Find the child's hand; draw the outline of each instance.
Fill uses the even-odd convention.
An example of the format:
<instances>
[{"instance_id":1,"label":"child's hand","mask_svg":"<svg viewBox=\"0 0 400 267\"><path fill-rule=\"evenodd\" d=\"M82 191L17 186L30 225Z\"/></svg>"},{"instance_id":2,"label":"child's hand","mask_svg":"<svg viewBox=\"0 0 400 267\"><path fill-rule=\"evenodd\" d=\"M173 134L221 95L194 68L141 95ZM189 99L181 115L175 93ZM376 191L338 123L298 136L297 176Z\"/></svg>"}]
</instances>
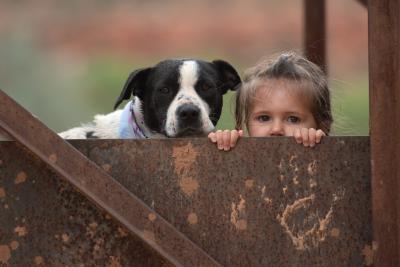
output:
<instances>
[{"instance_id":1,"label":"child's hand","mask_svg":"<svg viewBox=\"0 0 400 267\"><path fill-rule=\"evenodd\" d=\"M208 137L213 143L217 143L217 146L219 150L223 150L227 151L234 147L236 144L239 138L243 136L243 130L225 130L223 131L219 130L215 132L211 132L208 136Z\"/></svg>"},{"instance_id":2,"label":"child's hand","mask_svg":"<svg viewBox=\"0 0 400 267\"><path fill-rule=\"evenodd\" d=\"M321 139L326 134L321 130L317 130L313 128L307 129L309 128L299 128L295 129L294 134L293 134L295 138L297 143L302 144L306 147L311 146L309 147L314 147L316 143L317 144L320 143Z\"/></svg>"}]
</instances>

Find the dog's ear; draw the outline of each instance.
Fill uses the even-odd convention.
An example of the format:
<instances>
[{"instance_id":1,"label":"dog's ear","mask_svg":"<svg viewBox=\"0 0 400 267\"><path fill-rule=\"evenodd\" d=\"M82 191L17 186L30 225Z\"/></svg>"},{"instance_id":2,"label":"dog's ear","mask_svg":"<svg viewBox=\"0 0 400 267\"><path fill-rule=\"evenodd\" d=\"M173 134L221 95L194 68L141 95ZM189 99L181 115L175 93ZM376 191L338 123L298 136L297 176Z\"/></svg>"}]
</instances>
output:
<instances>
[{"instance_id":1,"label":"dog's ear","mask_svg":"<svg viewBox=\"0 0 400 267\"><path fill-rule=\"evenodd\" d=\"M151 69L152 68L141 68L143 69L138 69L131 73L126 81L122 91L114 106L114 110L125 100L126 100L130 99L131 95L141 95L141 91L144 90L145 83L148 75Z\"/></svg>"},{"instance_id":2,"label":"dog's ear","mask_svg":"<svg viewBox=\"0 0 400 267\"><path fill-rule=\"evenodd\" d=\"M237 86L241 84L241 79L234 67L227 62L222 60L215 60L211 62L215 65L215 66L220 74L222 85L220 89L223 95L224 94L226 93L228 89L232 90L236 90Z\"/></svg>"}]
</instances>

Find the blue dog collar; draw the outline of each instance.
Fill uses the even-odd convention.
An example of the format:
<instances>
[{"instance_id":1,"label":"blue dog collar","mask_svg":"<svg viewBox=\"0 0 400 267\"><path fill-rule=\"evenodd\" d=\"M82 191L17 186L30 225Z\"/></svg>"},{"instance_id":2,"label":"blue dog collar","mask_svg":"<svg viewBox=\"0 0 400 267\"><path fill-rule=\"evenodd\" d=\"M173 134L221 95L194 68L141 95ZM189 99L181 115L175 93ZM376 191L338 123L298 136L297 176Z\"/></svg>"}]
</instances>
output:
<instances>
[{"instance_id":1,"label":"blue dog collar","mask_svg":"<svg viewBox=\"0 0 400 267\"><path fill-rule=\"evenodd\" d=\"M133 101L129 101L125 106L120 120L119 133L119 137L122 139L143 139L147 138L142 131L138 126L133 110Z\"/></svg>"}]
</instances>

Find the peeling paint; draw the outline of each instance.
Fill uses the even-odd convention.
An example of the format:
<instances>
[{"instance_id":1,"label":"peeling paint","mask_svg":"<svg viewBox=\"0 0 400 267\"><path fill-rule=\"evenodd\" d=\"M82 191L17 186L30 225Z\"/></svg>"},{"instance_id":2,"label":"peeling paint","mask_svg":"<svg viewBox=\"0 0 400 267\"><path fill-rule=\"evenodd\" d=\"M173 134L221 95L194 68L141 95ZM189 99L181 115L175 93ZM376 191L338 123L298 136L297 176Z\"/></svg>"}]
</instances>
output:
<instances>
[{"instance_id":1,"label":"peeling paint","mask_svg":"<svg viewBox=\"0 0 400 267\"><path fill-rule=\"evenodd\" d=\"M309 187L312 189L316 187L317 185L317 183L315 179L311 178L309 180Z\"/></svg>"},{"instance_id":2,"label":"peeling paint","mask_svg":"<svg viewBox=\"0 0 400 267\"><path fill-rule=\"evenodd\" d=\"M323 219L318 219L318 222L313 225L311 229L299 231L297 233L293 233L292 228L288 224L289 219L296 214L297 211L308 208L313 202L315 198L314 193L308 197L296 200L292 205L288 205L282 214L283 215L278 214L277 219L285 230L286 234L291 238L293 244L297 250L304 250L313 247L318 247L320 242L324 242L328 234L328 226L332 219L333 214L333 210L332 206Z\"/></svg>"},{"instance_id":3,"label":"peeling paint","mask_svg":"<svg viewBox=\"0 0 400 267\"><path fill-rule=\"evenodd\" d=\"M309 175L314 176L316 174L317 168L317 163L316 165L317 161L315 159L314 161L308 164L307 170Z\"/></svg>"},{"instance_id":4,"label":"peeling paint","mask_svg":"<svg viewBox=\"0 0 400 267\"><path fill-rule=\"evenodd\" d=\"M6 196L6 192L4 188L0 187L0 198L5 198Z\"/></svg>"},{"instance_id":5,"label":"peeling paint","mask_svg":"<svg viewBox=\"0 0 400 267\"><path fill-rule=\"evenodd\" d=\"M27 233L26 227L21 226L17 226L14 230L14 232L18 234L18 236L25 236Z\"/></svg>"},{"instance_id":6,"label":"peeling paint","mask_svg":"<svg viewBox=\"0 0 400 267\"><path fill-rule=\"evenodd\" d=\"M192 195L194 191L196 191L199 187L198 181L194 179L191 177L182 177L179 183L181 189L187 196L191 196Z\"/></svg>"},{"instance_id":7,"label":"peeling paint","mask_svg":"<svg viewBox=\"0 0 400 267\"><path fill-rule=\"evenodd\" d=\"M268 197L265 197L264 200L268 205L271 205L272 203L272 199Z\"/></svg>"},{"instance_id":8,"label":"peeling paint","mask_svg":"<svg viewBox=\"0 0 400 267\"><path fill-rule=\"evenodd\" d=\"M10 259L11 255L10 249L8 245L0 245L0 263L2 263L7 264L9 259Z\"/></svg>"},{"instance_id":9,"label":"peeling paint","mask_svg":"<svg viewBox=\"0 0 400 267\"><path fill-rule=\"evenodd\" d=\"M196 191L199 187L199 184L197 180L193 178L191 173L192 172L191 166L195 163L198 153L193 147L191 143L187 144L188 145L173 148L173 153L172 157L174 158L174 172L178 175L179 179L179 185L181 189L187 196L191 196L195 190Z\"/></svg>"},{"instance_id":10,"label":"peeling paint","mask_svg":"<svg viewBox=\"0 0 400 267\"><path fill-rule=\"evenodd\" d=\"M16 183L14 184L19 184L25 182L27 178L27 174L23 171L22 171L18 173L16 177L14 182Z\"/></svg>"},{"instance_id":11,"label":"peeling paint","mask_svg":"<svg viewBox=\"0 0 400 267\"><path fill-rule=\"evenodd\" d=\"M189 224L193 225L198 223L198 217L196 213L190 213L188 216L187 221L188 219Z\"/></svg>"},{"instance_id":12,"label":"peeling paint","mask_svg":"<svg viewBox=\"0 0 400 267\"><path fill-rule=\"evenodd\" d=\"M247 228L247 221L244 219L242 218L246 216L245 209L245 204L246 202L244 198L240 195L240 199L239 204L232 203L231 208L232 209L231 216L231 223L239 230L246 230Z\"/></svg>"},{"instance_id":13,"label":"peeling paint","mask_svg":"<svg viewBox=\"0 0 400 267\"><path fill-rule=\"evenodd\" d=\"M293 183L294 185L298 185L299 183L298 177L296 174L293 178Z\"/></svg>"},{"instance_id":14,"label":"peeling paint","mask_svg":"<svg viewBox=\"0 0 400 267\"><path fill-rule=\"evenodd\" d=\"M12 250L16 250L19 246L19 243L18 242L14 240L14 242L13 240L10 244L10 246Z\"/></svg>"},{"instance_id":15,"label":"peeling paint","mask_svg":"<svg viewBox=\"0 0 400 267\"><path fill-rule=\"evenodd\" d=\"M149 213L148 215L148 219L153 222L156 218L156 215L153 213Z\"/></svg>"},{"instance_id":16,"label":"peeling paint","mask_svg":"<svg viewBox=\"0 0 400 267\"><path fill-rule=\"evenodd\" d=\"M173 148L173 153L172 157L174 158L174 163L175 171L178 175L184 173L182 172L187 172L187 169L191 167L191 166L196 160L198 153L193 147L191 143L186 144L188 145Z\"/></svg>"}]
</instances>

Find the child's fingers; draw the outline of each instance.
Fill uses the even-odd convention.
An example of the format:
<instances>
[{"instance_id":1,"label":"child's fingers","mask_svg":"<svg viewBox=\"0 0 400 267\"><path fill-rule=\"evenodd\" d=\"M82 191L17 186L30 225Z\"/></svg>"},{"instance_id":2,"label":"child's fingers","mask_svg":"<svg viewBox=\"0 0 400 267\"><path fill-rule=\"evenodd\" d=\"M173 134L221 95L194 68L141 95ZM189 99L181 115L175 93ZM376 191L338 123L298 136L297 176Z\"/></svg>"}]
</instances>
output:
<instances>
[{"instance_id":1,"label":"child's fingers","mask_svg":"<svg viewBox=\"0 0 400 267\"><path fill-rule=\"evenodd\" d=\"M325 133L321 130L320 129L316 131L316 143L320 143L321 140L324 135L325 137Z\"/></svg>"},{"instance_id":2,"label":"child's fingers","mask_svg":"<svg viewBox=\"0 0 400 267\"><path fill-rule=\"evenodd\" d=\"M243 130L240 130L238 131L239 137L243 137L244 133Z\"/></svg>"},{"instance_id":3,"label":"child's fingers","mask_svg":"<svg viewBox=\"0 0 400 267\"><path fill-rule=\"evenodd\" d=\"M229 130L224 130L223 135L223 149L226 151L230 149L231 145L230 146L231 140L231 131Z\"/></svg>"},{"instance_id":4,"label":"child's fingers","mask_svg":"<svg viewBox=\"0 0 400 267\"><path fill-rule=\"evenodd\" d=\"M297 143L300 144L302 143L302 138L301 129L299 128L297 128L295 129L293 134Z\"/></svg>"},{"instance_id":5,"label":"child's fingers","mask_svg":"<svg viewBox=\"0 0 400 267\"><path fill-rule=\"evenodd\" d=\"M210 141L214 143L217 142L216 135L216 133L214 132L210 132L212 133L209 133L208 137L210 140Z\"/></svg>"},{"instance_id":6,"label":"child's fingers","mask_svg":"<svg viewBox=\"0 0 400 267\"><path fill-rule=\"evenodd\" d=\"M316 143L316 129L312 128L311 127L308 131L309 142L309 146L312 147L314 147Z\"/></svg>"},{"instance_id":7,"label":"child's fingers","mask_svg":"<svg viewBox=\"0 0 400 267\"><path fill-rule=\"evenodd\" d=\"M232 148L235 147L236 144L238 140L241 135L240 136L240 131L234 130L232 130L231 133L230 147ZM242 134L243 136L243 133Z\"/></svg>"},{"instance_id":8,"label":"child's fingers","mask_svg":"<svg viewBox=\"0 0 400 267\"><path fill-rule=\"evenodd\" d=\"M223 143L223 132L220 130L219 129L216 133L217 146L219 150L222 150L224 148Z\"/></svg>"},{"instance_id":9,"label":"child's fingers","mask_svg":"<svg viewBox=\"0 0 400 267\"><path fill-rule=\"evenodd\" d=\"M301 131L302 140L303 146L308 147L309 145L309 130L306 128L302 128Z\"/></svg>"}]
</instances>

